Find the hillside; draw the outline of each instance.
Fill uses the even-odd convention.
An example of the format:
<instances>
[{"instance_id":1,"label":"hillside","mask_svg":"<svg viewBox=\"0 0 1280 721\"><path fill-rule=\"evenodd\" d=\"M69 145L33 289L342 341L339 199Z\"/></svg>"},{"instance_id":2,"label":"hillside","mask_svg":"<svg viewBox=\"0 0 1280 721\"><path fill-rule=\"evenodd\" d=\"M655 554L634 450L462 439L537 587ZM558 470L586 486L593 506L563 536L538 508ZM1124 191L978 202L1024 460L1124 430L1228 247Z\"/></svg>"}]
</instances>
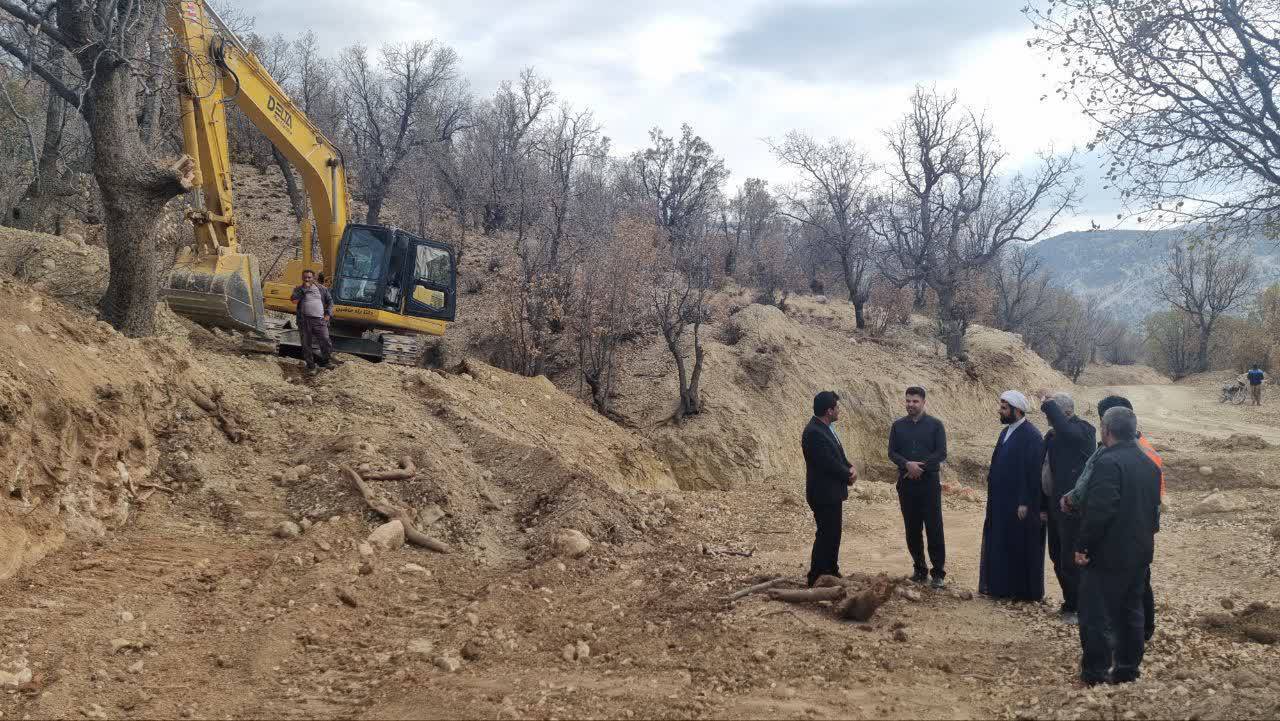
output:
<instances>
[{"instance_id":1,"label":"hillside","mask_svg":"<svg viewBox=\"0 0 1280 721\"><path fill-rule=\"evenodd\" d=\"M243 353L236 338L200 328L163 311L159 337L128 340L92 317L106 262L103 248L68 238L0 231L0 478L0 693L0 718L419 718L423 717L894 718L1274 717L1280 682L1259 670L1280 663L1280 616L1266 604L1280 596L1274 524L1277 409L1219 406L1209 384L1129 388L1168 462L1171 499L1156 553L1160 628L1148 654L1148 678L1133 687L1087 691L1070 685L1078 651L1075 629L1057 623L1051 571L1048 605L1005 605L975 597L986 465L997 432L996 398L1001 390L1071 387L1012 335L975 326L967 366L947 362L923 318L876 338L854 328L849 304L816 296L797 297L785 314L730 286L716 296L707 329L706 412L680 426L668 422L675 396L670 357L655 336L640 336L625 348L619 424L591 410L568 368L526 379L485 363L504 275L513 268L503 239L476 239L463 273L483 281L465 297L449 339L450 370L413 369L353 360L310 379L295 360ZM843 564L853 583L888 584L888 601L866 622L837 621L824 605L788 605L760 594L729 601L734 591L777 577L785 587L804 571L813 534L796 440L815 390L840 390L846 410L838 431L863 474L846 509ZM942 592L901 585L910 568L884 444L908 384L923 384L950 433L945 504L950 588ZM380 510L389 505L451 552L440 555L402 542ZM1086 414L1106 388L1075 388ZM352 473L371 488L372 504L357 489Z\"/></svg>"},{"instance_id":2,"label":"hillside","mask_svg":"<svg viewBox=\"0 0 1280 721\"><path fill-rule=\"evenodd\" d=\"M1160 276L1171 245L1185 235L1182 230L1102 230L1068 232L1047 239L1032 247L1032 251L1061 284L1074 291L1102 295L1109 299L1109 308L1125 320L1136 322L1153 312L1160 310L1166 305L1155 296L1154 287ZM1251 243L1260 274L1272 282L1280 277L1280 252L1273 241L1259 238Z\"/></svg>"}]
</instances>

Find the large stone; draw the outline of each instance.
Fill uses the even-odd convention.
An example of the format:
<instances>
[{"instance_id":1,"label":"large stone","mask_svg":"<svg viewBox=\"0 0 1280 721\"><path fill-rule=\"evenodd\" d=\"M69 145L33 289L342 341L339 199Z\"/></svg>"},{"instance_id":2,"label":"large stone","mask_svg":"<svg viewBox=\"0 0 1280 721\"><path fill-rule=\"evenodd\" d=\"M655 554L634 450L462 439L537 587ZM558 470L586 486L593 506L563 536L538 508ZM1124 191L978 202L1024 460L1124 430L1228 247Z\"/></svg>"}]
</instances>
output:
<instances>
[{"instance_id":1,"label":"large stone","mask_svg":"<svg viewBox=\"0 0 1280 721\"><path fill-rule=\"evenodd\" d=\"M12 671L0 670L0 688L17 688L31 682L33 677L33 673L31 669L25 666L21 666Z\"/></svg>"},{"instance_id":2,"label":"large stone","mask_svg":"<svg viewBox=\"0 0 1280 721\"><path fill-rule=\"evenodd\" d=\"M577 558L588 552L592 545L590 540L580 531L566 528L558 530L552 534L549 540L550 549L555 555L570 558Z\"/></svg>"},{"instance_id":3,"label":"large stone","mask_svg":"<svg viewBox=\"0 0 1280 721\"><path fill-rule=\"evenodd\" d=\"M405 530L400 520L394 520L378 527L370 534L367 540L373 547L385 551L390 551L398 549L405 544Z\"/></svg>"},{"instance_id":4,"label":"large stone","mask_svg":"<svg viewBox=\"0 0 1280 721\"><path fill-rule=\"evenodd\" d=\"M301 535L301 528L295 523L291 521L285 521L278 525L274 532L277 537L284 539L294 539Z\"/></svg>"},{"instance_id":5,"label":"large stone","mask_svg":"<svg viewBox=\"0 0 1280 721\"><path fill-rule=\"evenodd\" d=\"M1215 492L1195 504L1188 512L1193 516L1235 512L1245 508L1245 504L1237 498L1225 492Z\"/></svg>"}]
</instances>

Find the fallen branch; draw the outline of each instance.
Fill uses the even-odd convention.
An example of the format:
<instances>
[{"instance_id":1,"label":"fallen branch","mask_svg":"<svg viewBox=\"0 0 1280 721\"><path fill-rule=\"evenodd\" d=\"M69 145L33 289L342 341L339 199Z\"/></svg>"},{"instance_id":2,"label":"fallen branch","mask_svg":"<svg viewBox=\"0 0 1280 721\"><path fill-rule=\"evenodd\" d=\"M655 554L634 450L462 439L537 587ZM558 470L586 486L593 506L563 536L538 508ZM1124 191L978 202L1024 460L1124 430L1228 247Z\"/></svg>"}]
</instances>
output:
<instances>
[{"instance_id":1,"label":"fallen branch","mask_svg":"<svg viewBox=\"0 0 1280 721\"><path fill-rule=\"evenodd\" d=\"M767 590L787 579L783 577L778 577L773 579L744 588L728 596L726 600L729 602L733 602L752 594Z\"/></svg>"},{"instance_id":2,"label":"fallen branch","mask_svg":"<svg viewBox=\"0 0 1280 721\"><path fill-rule=\"evenodd\" d=\"M738 556L750 558L754 556L754 549L742 550L737 550L729 547L717 548L704 544L700 544L702 554L710 556Z\"/></svg>"},{"instance_id":3,"label":"fallen branch","mask_svg":"<svg viewBox=\"0 0 1280 721\"><path fill-rule=\"evenodd\" d=\"M400 470L361 473L362 478L367 481L406 480L410 480L416 477L417 470L412 458L408 456L405 456L400 460Z\"/></svg>"},{"instance_id":4,"label":"fallen branch","mask_svg":"<svg viewBox=\"0 0 1280 721\"><path fill-rule=\"evenodd\" d=\"M450 546L423 533L415 526L411 515L404 509L393 505L375 494L372 488L362 479L361 475L347 465L343 465L342 469L350 478L370 509L390 520L399 520L404 528L406 540L410 543L440 553L451 553Z\"/></svg>"},{"instance_id":5,"label":"fallen branch","mask_svg":"<svg viewBox=\"0 0 1280 721\"><path fill-rule=\"evenodd\" d=\"M193 385L187 385L186 392L189 398L199 407L214 417L221 429L232 443L239 443L247 437L247 433L241 429L234 419L229 416L222 408L220 403L206 395Z\"/></svg>"},{"instance_id":6,"label":"fallen branch","mask_svg":"<svg viewBox=\"0 0 1280 721\"><path fill-rule=\"evenodd\" d=\"M845 594L845 588L840 586L805 589L773 589L768 592L771 599L791 603L815 602L841 599Z\"/></svg>"}]
</instances>

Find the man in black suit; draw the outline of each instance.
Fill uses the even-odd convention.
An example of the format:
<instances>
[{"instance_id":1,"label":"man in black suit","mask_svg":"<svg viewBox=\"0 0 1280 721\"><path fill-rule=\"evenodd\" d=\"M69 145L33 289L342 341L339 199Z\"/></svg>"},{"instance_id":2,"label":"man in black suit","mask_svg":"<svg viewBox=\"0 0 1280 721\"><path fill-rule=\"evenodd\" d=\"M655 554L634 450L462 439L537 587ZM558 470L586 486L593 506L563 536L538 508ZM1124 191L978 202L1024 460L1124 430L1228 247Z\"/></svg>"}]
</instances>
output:
<instances>
[{"instance_id":1,"label":"man in black suit","mask_svg":"<svg viewBox=\"0 0 1280 721\"><path fill-rule=\"evenodd\" d=\"M833 391L822 391L813 400L814 416L803 431L801 442L806 465L806 499L814 515L816 530L807 582L811 587L820 575L839 576L838 558L841 536L843 502L848 499L848 489L858 477L856 471L846 457L841 443L831 425L839 419L839 396Z\"/></svg>"},{"instance_id":2,"label":"man in black suit","mask_svg":"<svg viewBox=\"0 0 1280 721\"><path fill-rule=\"evenodd\" d=\"M1081 681L1090 685L1107 682L1122 683L1137 680L1145 649L1143 597L1153 556L1154 538L1159 529L1160 470L1137 444L1137 418L1131 410L1118 406L1107 411L1101 422L1103 449L1094 460L1089 493L1076 543L1075 562L1082 568L1078 596L1082 650Z\"/></svg>"}]
</instances>

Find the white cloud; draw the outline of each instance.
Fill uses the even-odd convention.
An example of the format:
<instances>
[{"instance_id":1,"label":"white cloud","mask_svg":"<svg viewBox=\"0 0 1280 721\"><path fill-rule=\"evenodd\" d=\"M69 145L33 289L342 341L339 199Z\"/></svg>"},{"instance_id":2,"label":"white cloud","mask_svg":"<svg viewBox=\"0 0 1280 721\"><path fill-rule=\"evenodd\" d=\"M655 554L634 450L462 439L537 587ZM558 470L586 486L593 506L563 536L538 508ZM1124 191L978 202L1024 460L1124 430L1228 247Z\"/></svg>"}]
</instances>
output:
<instances>
[{"instance_id":1,"label":"white cloud","mask_svg":"<svg viewBox=\"0 0 1280 721\"><path fill-rule=\"evenodd\" d=\"M1041 149L1067 150L1085 143L1093 132L1076 108L1055 99L1049 62L1024 45L1031 30L1010 0L975 0L938 6L933 0L857 0L853 2L765 1L732 3L653 0L643 4L614 4L575 0L517 3L488 0L428 2L421 0L315 0L301 16L292 0L257 0L258 31L293 35L311 25L334 54L344 45L436 37L458 49L476 94L488 95L499 81L531 65L551 80L559 95L578 107L591 106L621 152L643 146L653 125L674 132L687 121L725 157L736 182L748 176L785 179L762 140L796 128L816 135L852 138L875 156L883 157L883 131L905 111L912 89L918 83L957 90L963 103L987 110L1010 157L1009 168L1025 167ZM1088 227L1088 216L1113 217L1118 203L1101 189L1094 172L1084 212L1065 227Z\"/></svg>"}]
</instances>

